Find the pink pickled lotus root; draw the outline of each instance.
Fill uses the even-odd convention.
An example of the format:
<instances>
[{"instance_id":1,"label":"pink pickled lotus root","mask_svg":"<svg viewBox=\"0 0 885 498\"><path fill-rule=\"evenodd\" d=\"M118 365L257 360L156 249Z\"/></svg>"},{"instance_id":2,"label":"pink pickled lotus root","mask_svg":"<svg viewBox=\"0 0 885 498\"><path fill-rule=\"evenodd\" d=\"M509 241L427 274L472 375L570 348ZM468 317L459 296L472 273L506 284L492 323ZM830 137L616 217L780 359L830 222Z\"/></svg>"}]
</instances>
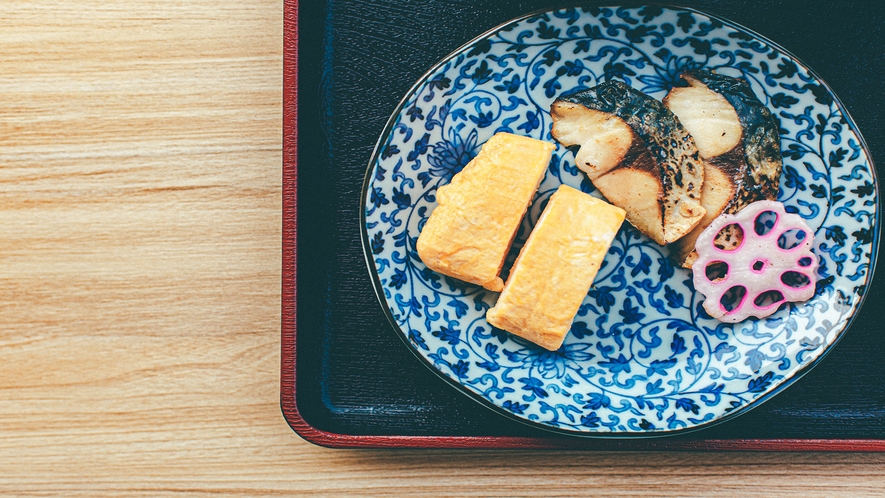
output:
<instances>
[{"instance_id":1,"label":"pink pickled lotus root","mask_svg":"<svg viewBox=\"0 0 885 498\"><path fill-rule=\"evenodd\" d=\"M703 305L707 313L723 322L737 323L751 316L762 318L774 313L784 301L799 302L809 300L815 292L815 272L818 262L812 251L813 232L798 215L786 213L782 203L765 200L752 203L735 215L720 215L699 236L696 243L698 257L692 266L694 287L706 297ZM729 225L739 225L744 236L736 249L726 250L715 246L714 241L720 230ZM757 216L770 211L777 215L772 228L761 236L755 229ZM802 236L798 231L804 232L804 238L794 247L785 250L778 241L782 237L796 239ZM737 304L725 304L736 295ZM745 291L741 297L741 286Z\"/></svg>"}]
</instances>

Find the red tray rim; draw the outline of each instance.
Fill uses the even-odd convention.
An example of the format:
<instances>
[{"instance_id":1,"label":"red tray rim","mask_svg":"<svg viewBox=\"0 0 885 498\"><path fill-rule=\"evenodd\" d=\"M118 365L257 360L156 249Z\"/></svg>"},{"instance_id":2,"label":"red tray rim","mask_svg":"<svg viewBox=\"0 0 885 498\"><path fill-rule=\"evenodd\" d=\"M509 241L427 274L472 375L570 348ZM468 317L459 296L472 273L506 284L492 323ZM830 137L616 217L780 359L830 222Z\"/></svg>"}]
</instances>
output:
<instances>
[{"instance_id":1,"label":"red tray rim","mask_svg":"<svg viewBox=\"0 0 885 498\"><path fill-rule=\"evenodd\" d=\"M885 452L885 440L875 439L745 439L677 440L671 439L627 440L590 440L582 438L558 437L444 436L364 435L341 434L325 431L313 426L302 417L298 409L296 391L296 331L297 291L296 287L297 189L297 133L298 9L298 0L284 0L283 91L283 199L281 309L281 411L287 423L301 437L312 444L332 448L450 448L539 449L638 450L766 451L779 452L814 451L847 452Z\"/></svg>"}]
</instances>

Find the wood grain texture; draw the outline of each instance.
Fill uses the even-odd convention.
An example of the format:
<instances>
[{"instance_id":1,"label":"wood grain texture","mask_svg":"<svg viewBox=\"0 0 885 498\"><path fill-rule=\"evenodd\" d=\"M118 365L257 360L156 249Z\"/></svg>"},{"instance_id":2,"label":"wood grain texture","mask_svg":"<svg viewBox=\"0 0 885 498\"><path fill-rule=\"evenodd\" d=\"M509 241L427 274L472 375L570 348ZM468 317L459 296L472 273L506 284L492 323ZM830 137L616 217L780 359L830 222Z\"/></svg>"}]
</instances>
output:
<instances>
[{"instance_id":1,"label":"wood grain texture","mask_svg":"<svg viewBox=\"0 0 885 498\"><path fill-rule=\"evenodd\" d=\"M282 78L282 3L275 0L77 1L3 1L0 21L0 494L11 496L139 496L388 495L513 496L535 491L554 497L599 491L616 496L702 495L725 496L748 492L774 496L877 495L885 468L885 454L759 454L328 450L302 441L288 428L279 410Z\"/></svg>"}]
</instances>

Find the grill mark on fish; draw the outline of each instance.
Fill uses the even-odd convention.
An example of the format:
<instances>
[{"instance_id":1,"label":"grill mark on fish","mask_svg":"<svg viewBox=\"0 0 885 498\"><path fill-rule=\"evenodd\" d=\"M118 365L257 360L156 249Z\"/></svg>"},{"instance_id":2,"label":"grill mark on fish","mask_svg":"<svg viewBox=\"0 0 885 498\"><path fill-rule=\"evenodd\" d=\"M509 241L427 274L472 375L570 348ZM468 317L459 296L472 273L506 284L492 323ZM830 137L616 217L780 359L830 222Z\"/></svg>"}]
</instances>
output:
<instances>
[{"instance_id":1,"label":"grill mark on fish","mask_svg":"<svg viewBox=\"0 0 885 498\"><path fill-rule=\"evenodd\" d=\"M649 171L660 181L661 191L658 201L661 208L661 224L666 243L672 242L687 233L700 221L705 211L699 204L704 166L693 140L674 114L660 102L618 81L609 81L591 89L560 97L556 102L567 102L613 115L623 120L633 131L633 141L627 154L615 169L627 167Z\"/></svg>"},{"instance_id":2,"label":"grill mark on fish","mask_svg":"<svg viewBox=\"0 0 885 498\"><path fill-rule=\"evenodd\" d=\"M707 164L718 168L729 177L734 177L739 175L743 169L742 164L744 160L744 151L742 143L737 143L739 144L727 152L721 155L711 158L706 161Z\"/></svg>"}]
</instances>

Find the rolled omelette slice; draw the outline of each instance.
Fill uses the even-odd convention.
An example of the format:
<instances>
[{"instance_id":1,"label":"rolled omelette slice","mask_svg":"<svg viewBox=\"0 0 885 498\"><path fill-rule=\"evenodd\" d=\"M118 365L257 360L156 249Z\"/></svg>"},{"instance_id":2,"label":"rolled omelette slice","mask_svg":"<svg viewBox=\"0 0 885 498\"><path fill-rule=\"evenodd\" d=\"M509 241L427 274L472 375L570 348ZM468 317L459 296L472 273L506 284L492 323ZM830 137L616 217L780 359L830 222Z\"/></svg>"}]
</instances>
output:
<instances>
[{"instance_id":1,"label":"rolled omelette slice","mask_svg":"<svg viewBox=\"0 0 885 498\"><path fill-rule=\"evenodd\" d=\"M604 258L626 215L625 210L564 185L554 193L514 264L504 288L495 306L488 310L486 317L489 324L521 337L552 351L557 350L562 344L582 302L590 289Z\"/></svg>"},{"instance_id":2,"label":"rolled omelette slice","mask_svg":"<svg viewBox=\"0 0 885 498\"><path fill-rule=\"evenodd\" d=\"M503 289L503 280L498 276L521 221L548 167L555 145L549 142L502 132L496 134L484 144L478 155L453 177L451 183L438 189L436 196L438 203L422 230L416 245L419 257L431 270L499 292Z\"/></svg>"}]
</instances>

